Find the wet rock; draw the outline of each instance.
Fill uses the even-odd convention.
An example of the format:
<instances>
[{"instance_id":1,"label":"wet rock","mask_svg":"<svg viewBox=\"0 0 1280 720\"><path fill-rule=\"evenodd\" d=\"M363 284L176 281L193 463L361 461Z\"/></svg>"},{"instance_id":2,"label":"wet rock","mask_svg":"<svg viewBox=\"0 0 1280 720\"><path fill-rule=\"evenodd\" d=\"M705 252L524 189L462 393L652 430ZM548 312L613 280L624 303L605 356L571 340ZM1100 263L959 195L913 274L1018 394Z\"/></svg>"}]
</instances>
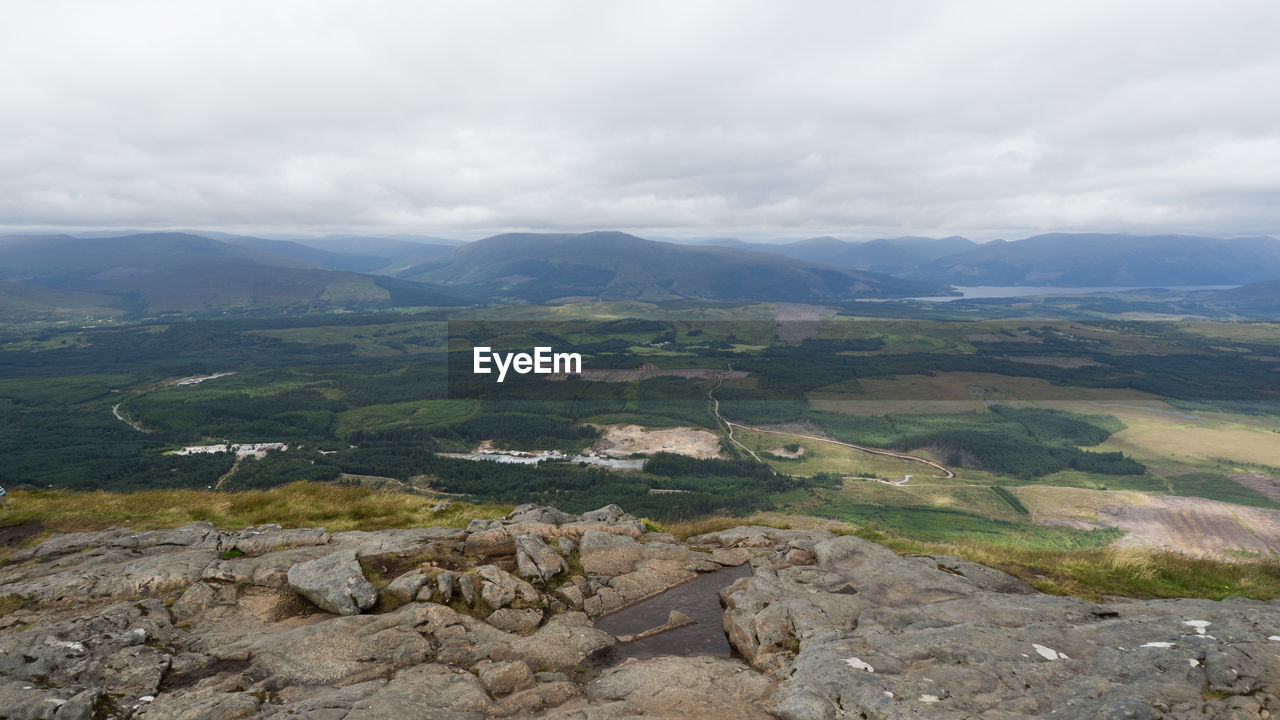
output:
<instances>
[{"instance_id":1,"label":"wet rock","mask_svg":"<svg viewBox=\"0 0 1280 720\"><path fill-rule=\"evenodd\" d=\"M550 548L538 535L519 533L512 536L516 552L518 576L543 585L560 573L568 571L568 566L563 557Z\"/></svg>"},{"instance_id":2,"label":"wet rock","mask_svg":"<svg viewBox=\"0 0 1280 720\"><path fill-rule=\"evenodd\" d=\"M354 615L373 606L377 600L377 591L364 577L354 550L337 552L315 560L297 564L290 568L287 575L289 586L319 607L329 612L344 615Z\"/></svg>"}]
</instances>

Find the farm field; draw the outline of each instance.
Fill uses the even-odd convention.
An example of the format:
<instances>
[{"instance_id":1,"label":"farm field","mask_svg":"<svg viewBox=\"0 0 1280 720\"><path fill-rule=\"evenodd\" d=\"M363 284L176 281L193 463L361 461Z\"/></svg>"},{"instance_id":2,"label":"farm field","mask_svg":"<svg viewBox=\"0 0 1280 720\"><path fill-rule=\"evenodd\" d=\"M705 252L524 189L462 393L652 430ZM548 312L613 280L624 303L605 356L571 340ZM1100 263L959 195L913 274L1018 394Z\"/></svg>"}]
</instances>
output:
<instances>
[{"instance_id":1,"label":"farm field","mask_svg":"<svg viewBox=\"0 0 1280 720\"><path fill-rule=\"evenodd\" d=\"M422 489L483 503L553 502L579 511L613 502L662 522L719 513L780 512L877 528L922 542L1004 543L1039 549L1097 548L1128 533L1129 543L1172 544L1180 522L1249 518L1244 536L1222 524L1202 550L1218 555L1267 552L1265 520L1280 507L1280 417L1280 374L1258 358L1280 356L1275 324L1088 321L1024 317L958 320L859 316L856 307L683 302L574 303L356 316L210 320L83 328L7 338L0 356L0 408L6 419L0 445L10 463L6 486L132 489L222 487L229 490L267 489L300 480ZM583 352L585 373L574 377L513 376L500 386L470 373L470 348L478 343L518 351L541 345ZM589 449L650 458L642 470L580 466L565 462L503 467L451 457L483 445L496 450L575 453ZM218 454L179 457L165 454L185 445L287 443L291 449L236 463ZM822 438L901 455L872 454Z\"/></svg>"}]
</instances>

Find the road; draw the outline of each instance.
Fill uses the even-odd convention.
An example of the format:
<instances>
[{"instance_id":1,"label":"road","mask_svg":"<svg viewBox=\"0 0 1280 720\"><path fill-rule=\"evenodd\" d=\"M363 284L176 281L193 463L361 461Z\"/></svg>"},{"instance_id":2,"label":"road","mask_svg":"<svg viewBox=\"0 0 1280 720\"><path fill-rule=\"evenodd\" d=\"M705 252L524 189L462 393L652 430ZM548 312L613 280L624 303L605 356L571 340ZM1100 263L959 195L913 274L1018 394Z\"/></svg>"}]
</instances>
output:
<instances>
[{"instance_id":1,"label":"road","mask_svg":"<svg viewBox=\"0 0 1280 720\"><path fill-rule=\"evenodd\" d=\"M713 412L716 418L726 425L729 440L747 452L758 461L762 461L758 455L735 438L733 434L734 427L755 432L816 441L853 449L870 454L885 456L923 464L934 468L944 473L943 478L956 478L954 473L939 463L919 457L847 443L818 436L763 429L730 421L723 417L719 411L719 403L713 392L721 386L721 376L717 374L715 384L706 392L713 405ZM905 485L910 475L900 483L893 483Z\"/></svg>"}]
</instances>

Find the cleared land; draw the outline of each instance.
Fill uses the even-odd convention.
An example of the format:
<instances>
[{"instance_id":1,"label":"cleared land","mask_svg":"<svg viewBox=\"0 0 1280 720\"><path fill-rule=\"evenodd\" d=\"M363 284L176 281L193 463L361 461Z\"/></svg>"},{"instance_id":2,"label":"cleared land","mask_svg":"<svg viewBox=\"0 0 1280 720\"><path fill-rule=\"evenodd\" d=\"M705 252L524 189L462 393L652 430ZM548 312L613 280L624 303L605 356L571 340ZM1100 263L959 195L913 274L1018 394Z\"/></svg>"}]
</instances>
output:
<instances>
[{"instance_id":1,"label":"cleared land","mask_svg":"<svg viewBox=\"0 0 1280 720\"><path fill-rule=\"evenodd\" d=\"M1280 511L1250 507L1197 498L1173 497L1151 497L1145 505L1107 506L1099 512L1099 520L1106 525L1124 530L1129 534L1117 542L1118 547L1151 547L1169 549L1194 556L1226 557L1243 552L1269 557L1280 555Z\"/></svg>"},{"instance_id":2,"label":"cleared land","mask_svg":"<svg viewBox=\"0 0 1280 720\"><path fill-rule=\"evenodd\" d=\"M673 453L698 458L713 458L724 457L716 434L702 429L683 427L650 430L637 425L603 426L604 435L590 448L600 454L616 457L627 457L633 455L650 455L661 452Z\"/></svg>"}]
</instances>

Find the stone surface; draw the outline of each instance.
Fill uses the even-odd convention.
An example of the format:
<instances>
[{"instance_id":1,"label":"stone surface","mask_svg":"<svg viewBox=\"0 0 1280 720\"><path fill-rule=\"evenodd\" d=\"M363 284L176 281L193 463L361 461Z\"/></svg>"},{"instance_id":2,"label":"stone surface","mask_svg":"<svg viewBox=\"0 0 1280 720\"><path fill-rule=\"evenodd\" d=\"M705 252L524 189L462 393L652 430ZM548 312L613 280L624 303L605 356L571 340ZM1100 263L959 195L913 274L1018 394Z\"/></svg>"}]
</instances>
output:
<instances>
[{"instance_id":1,"label":"stone surface","mask_svg":"<svg viewBox=\"0 0 1280 720\"><path fill-rule=\"evenodd\" d=\"M516 533L511 536L516 549L517 573L521 578L544 585L562 572L567 572L569 568L563 557L551 548L537 535L526 533Z\"/></svg>"},{"instance_id":2,"label":"stone surface","mask_svg":"<svg viewBox=\"0 0 1280 720\"><path fill-rule=\"evenodd\" d=\"M515 604L525 607L541 604L542 598L539 592L529 584L494 565L483 565L476 568L476 576L481 580L480 597L486 605L495 610Z\"/></svg>"},{"instance_id":3,"label":"stone surface","mask_svg":"<svg viewBox=\"0 0 1280 720\"><path fill-rule=\"evenodd\" d=\"M532 686L534 682L534 676L528 665L520 661L511 661L501 662L483 661L474 668L482 686L488 692L495 695L504 695Z\"/></svg>"},{"instance_id":4,"label":"stone surface","mask_svg":"<svg viewBox=\"0 0 1280 720\"><path fill-rule=\"evenodd\" d=\"M396 578L384 588L384 592L402 603L409 602L415 599L421 589L428 584L429 578L424 572L415 570L402 574Z\"/></svg>"},{"instance_id":5,"label":"stone surface","mask_svg":"<svg viewBox=\"0 0 1280 720\"><path fill-rule=\"evenodd\" d=\"M1280 602L1178 600L1097 602L1042 595L1015 577L951 556L899 556L871 542L825 532L743 526L679 542L670 535L651 533L615 506L577 516L527 505L503 519L476 522L474 532L437 528L338 533L267 526L224 532L202 522L168 530L58 534L13 554L0 571L1 593L25 596L0 619L0 718L230 720L234 718L361 720L389 717L476 720L499 717L610 720L641 718L764 718L842 720L857 718L1118 718L1212 719L1272 717L1280 700ZM723 629L743 658L673 657L617 661L626 651L590 620L704 572L749 561L755 573L721 590ZM360 572L360 558L383 573L408 567L384 589L396 601L364 615L377 596ZM559 551L582 559L586 574L565 578ZM331 606L324 613L292 588L295 580ZM508 555L466 556L467 546L494 548L507 543ZM678 610L643 636L687 623Z\"/></svg>"},{"instance_id":6,"label":"stone surface","mask_svg":"<svg viewBox=\"0 0 1280 720\"><path fill-rule=\"evenodd\" d=\"M289 586L323 610L342 615L354 615L373 606L377 600L377 592L364 576L354 551L348 550L334 553L318 559L293 565L287 574Z\"/></svg>"},{"instance_id":7,"label":"stone surface","mask_svg":"<svg viewBox=\"0 0 1280 720\"><path fill-rule=\"evenodd\" d=\"M588 573L613 576L631 572L637 563L644 559L644 548L634 538L595 530L588 530L583 535L579 546L580 562L584 571Z\"/></svg>"}]
</instances>

